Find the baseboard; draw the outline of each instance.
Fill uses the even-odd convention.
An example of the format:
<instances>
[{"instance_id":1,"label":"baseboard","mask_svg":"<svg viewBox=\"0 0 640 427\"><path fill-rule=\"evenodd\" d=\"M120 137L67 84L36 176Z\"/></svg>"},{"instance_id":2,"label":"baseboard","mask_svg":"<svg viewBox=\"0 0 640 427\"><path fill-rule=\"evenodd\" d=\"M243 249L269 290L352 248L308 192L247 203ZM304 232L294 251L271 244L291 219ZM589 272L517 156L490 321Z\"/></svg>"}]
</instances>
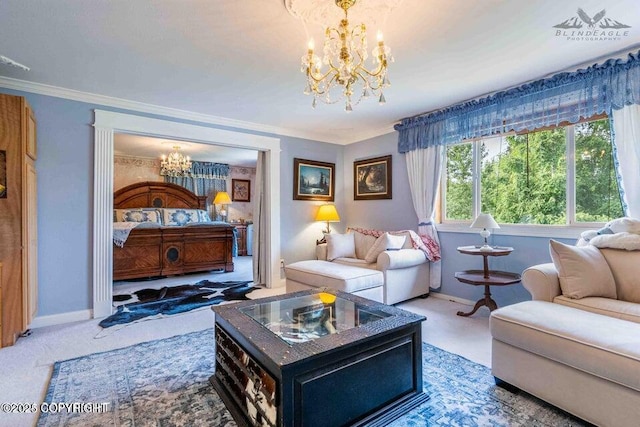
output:
<instances>
[{"instance_id":1,"label":"baseboard","mask_svg":"<svg viewBox=\"0 0 640 427\"><path fill-rule=\"evenodd\" d=\"M433 291L429 293L429 296L434 298L446 300L470 306L474 306L476 302L462 298L445 294L434 292Z\"/></svg>"},{"instance_id":2,"label":"baseboard","mask_svg":"<svg viewBox=\"0 0 640 427\"><path fill-rule=\"evenodd\" d=\"M93 313L91 309L56 314L52 315L38 316L34 318L29 327L33 329L67 323L88 320L93 318Z\"/></svg>"}]
</instances>

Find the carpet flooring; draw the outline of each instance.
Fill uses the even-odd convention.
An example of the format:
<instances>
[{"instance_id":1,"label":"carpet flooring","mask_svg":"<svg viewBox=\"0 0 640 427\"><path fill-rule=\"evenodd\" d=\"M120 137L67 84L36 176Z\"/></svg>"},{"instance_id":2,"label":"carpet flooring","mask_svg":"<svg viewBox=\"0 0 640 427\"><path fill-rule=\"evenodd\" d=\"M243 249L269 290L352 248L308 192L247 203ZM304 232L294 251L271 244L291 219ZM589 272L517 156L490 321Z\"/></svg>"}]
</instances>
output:
<instances>
[{"instance_id":1,"label":"carpet flooring","mask_svg":"<svg viewBox=\"0 0 640 427\"><path fill-rule=\"evenodd\" d=\"M214 338L212 328L55 363L45 402L87 402L105 405L108 410L101 412L73 412L41 413L37 426L179 426L235 426L234 422L208 381L214 369ZM394 422L393 427L426 426L581 426L586 424L525 393L513 393L495 386L489 368L427 344L423 344L423 366L425 391L431 396L430 400Z\"/></svg>"}]
</instances>

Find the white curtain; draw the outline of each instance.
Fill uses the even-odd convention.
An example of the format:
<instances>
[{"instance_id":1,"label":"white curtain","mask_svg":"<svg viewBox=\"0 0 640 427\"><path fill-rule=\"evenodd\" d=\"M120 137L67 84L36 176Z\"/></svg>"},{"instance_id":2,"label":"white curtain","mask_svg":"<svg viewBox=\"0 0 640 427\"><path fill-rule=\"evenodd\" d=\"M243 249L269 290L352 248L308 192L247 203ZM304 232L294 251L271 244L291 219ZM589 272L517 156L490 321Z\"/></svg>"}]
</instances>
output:
<instances>
[{"instance_id":1,"label":"white curtain","mask_svg":"<svg viewBox=\"0 0 640 427\"><path fill-rule=\"evenodd\" d=\"M625 205L625 215L636 218L640 218L640 105L630 105L618 110L613 111L614 142L617 160L617 172L621 178L618 182L624 193L623 205Z\"/></svg>"},{"instance_id":2,"label":"white curtain","mask_svg":"<svg viewBox=\"0 0 640 427\"><path fill-rule=\"evenodd\" d=\"M434 240L439 246L439 239L434 223L435 205L443 160L444 146L439 145L410 151L405 154L410 188L414 207L418 220L418 231L421 236L426 236ZM430 288L439 289L441 285L441 261L431 262L430 271Z\"/></svg>"},{"instance_id":3,"label":"white curtain","mask_svg":"<svg viewBox=\"0 0 640 427\"><path fill-rule=\"evenodd\" d=\"M255 192L253 218L254 223L252 248L253 254L253 277L254 283L263 285L267 283L267 271L268 261L266 251L267 240L266 237L267 228L265 216L266 209L265 190L266 181L265 152L259 151L257 160L255 186Z\"/></svg>"}]
</instances>

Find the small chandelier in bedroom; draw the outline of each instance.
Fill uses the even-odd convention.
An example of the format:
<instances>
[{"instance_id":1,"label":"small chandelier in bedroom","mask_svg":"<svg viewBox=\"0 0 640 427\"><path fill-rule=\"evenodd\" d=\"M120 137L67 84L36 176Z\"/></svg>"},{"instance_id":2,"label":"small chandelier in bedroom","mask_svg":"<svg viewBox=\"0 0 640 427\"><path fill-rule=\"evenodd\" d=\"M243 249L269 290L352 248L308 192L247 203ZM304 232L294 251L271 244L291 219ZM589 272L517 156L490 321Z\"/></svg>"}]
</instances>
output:
<instances>
[{"instance_id":1,"label":"small chandelier in bedroom","mask_svg":"<svg viewBox=\"0 0 640 427\"><path fill-rule=\"evenodd\" d=\"M336 5L344 10L344 17L337 28L327 27L325 31L325 36L322 59L314 53L313 39L309 41L307 54L302 57L302 64L301 71L307 75L307 85L304 91L305 95L313 95L312 108L316 106L318 100L328 104L332 104L345 99L345 111L350 112L353 106L373 94L378 97L378 102L383 105L386 101L382 90L391 85L387 77L387 68L388 62L393 62L389 47L384 44L382 33L378 32L377 39L377 44L372 51L372 69L368 69L365 64L368 57L367 48L367 34L365 25L361 24L351 27L348 18L348 9L355 4L357 0L335 0Z\"/></svg>"},{"instance_id":2,"label":"small chandelier in bedroom","mask_svg":"<svg viewBox=\"0 0 640 427\"><path fill-rule=\"evenodd\" d=\"M192 163L189 157L183 155L179 152L180 148L179 146L173 146L174 151L167 155L162 155L161 158L162 158L160 175L177 177L183 175L191 169Z\"/></svg>"}]
</instances>

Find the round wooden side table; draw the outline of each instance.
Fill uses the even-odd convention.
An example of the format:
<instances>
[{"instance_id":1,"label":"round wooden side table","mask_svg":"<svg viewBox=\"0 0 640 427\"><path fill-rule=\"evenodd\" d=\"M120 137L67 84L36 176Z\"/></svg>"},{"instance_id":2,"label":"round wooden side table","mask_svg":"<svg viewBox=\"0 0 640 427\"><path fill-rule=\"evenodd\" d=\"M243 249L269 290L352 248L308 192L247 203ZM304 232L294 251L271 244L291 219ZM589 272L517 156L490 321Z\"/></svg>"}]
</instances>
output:
<instances>
[{"instance_id":1,"label":"round wooden side table","mask_svg":"<svg viewBox=\"0 0 640 427\"><path fill-rule=\"evenodd\" d=\"M489 250L474 246L464 246L456 248L460 253L470 255L479 255L483 256L483 270L469 270L455 273L455 278L461 282L477 286L485 286L484 298L478 300L471 312L466 313L461 311L457 312L457 315L466 317L472 315L482 306L487 306L491 312L498 308L496 303L491 297L490 286L502 286L514 284L520 282L521 278L519 274L500 271L490 270L488 264L488 256L504 256L508 255L513 251L513 247L493 247Z\"/></svg>"}]
</instances>

